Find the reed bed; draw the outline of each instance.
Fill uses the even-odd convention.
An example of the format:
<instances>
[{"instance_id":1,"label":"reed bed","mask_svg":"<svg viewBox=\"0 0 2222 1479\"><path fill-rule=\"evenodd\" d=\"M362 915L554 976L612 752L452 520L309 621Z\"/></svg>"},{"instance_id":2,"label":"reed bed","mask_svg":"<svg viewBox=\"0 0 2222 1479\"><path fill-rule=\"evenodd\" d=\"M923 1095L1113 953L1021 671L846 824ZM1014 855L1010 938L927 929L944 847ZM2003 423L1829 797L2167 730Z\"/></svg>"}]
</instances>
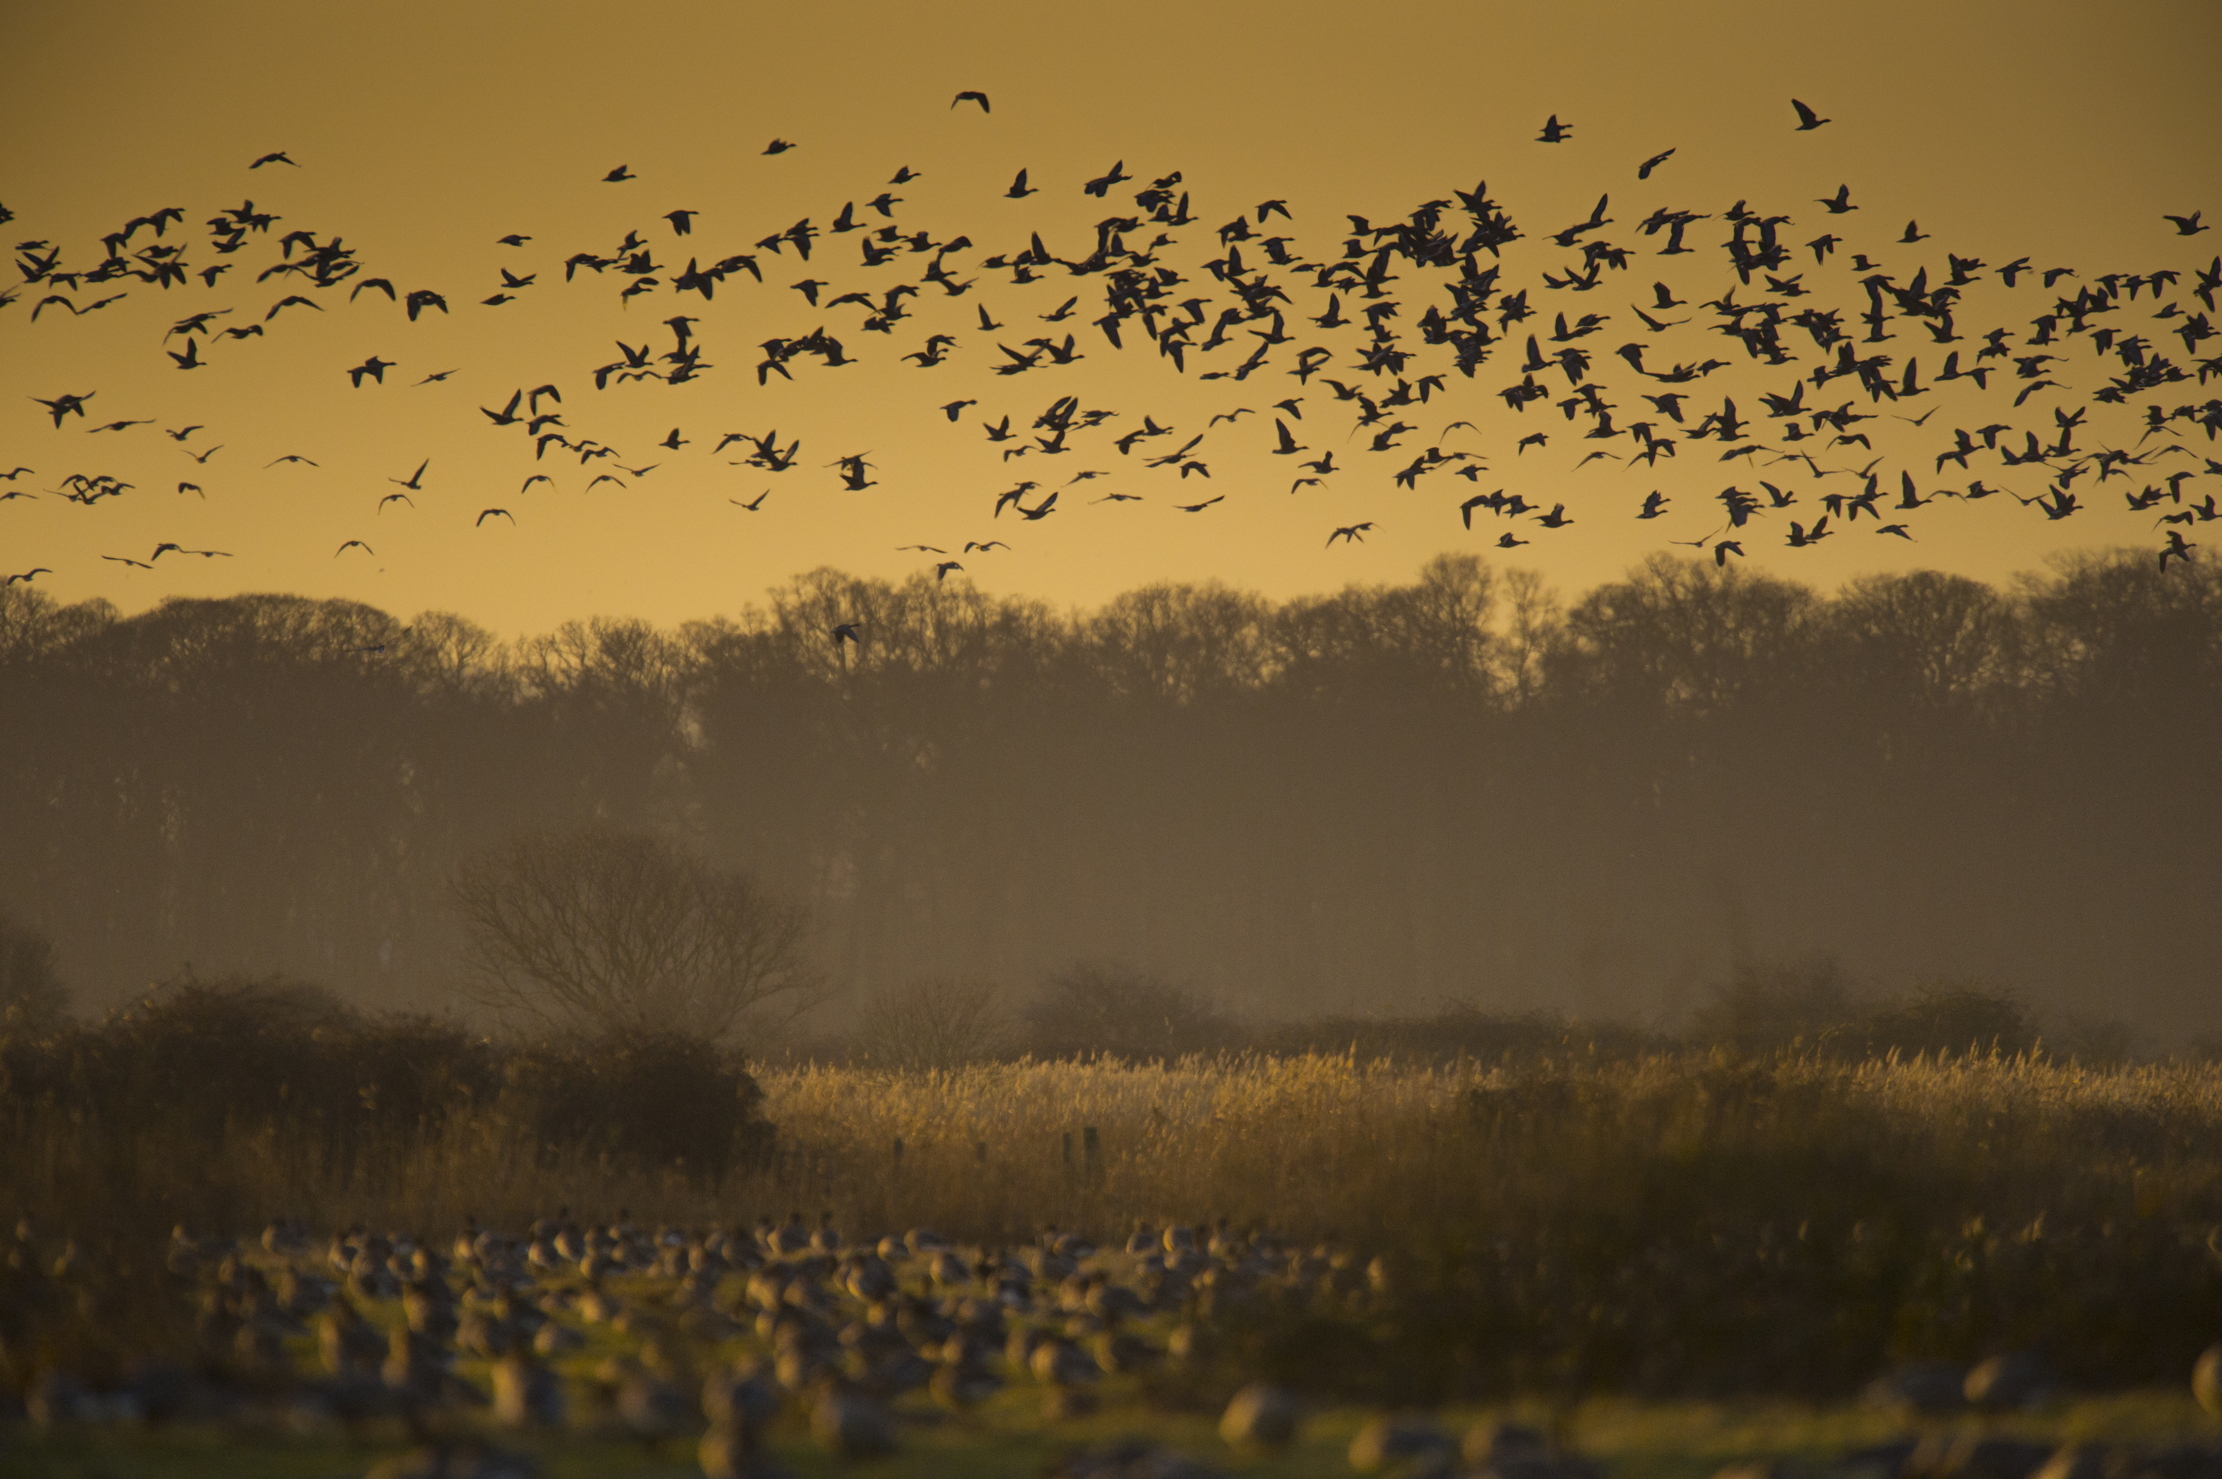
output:
<instances>
[{"instance_id":1,"label":"reed bed","mask_svg":"<svg viewBox=\"0 0 2222 1479\"><path fill-rule=\"evenodd\" d=\"M2172 1062L2094 1071L2030 1054L1861 1060L1696 1052L1418 1063L1319 1053L996 1062L930 1070L742 1065L682 1044L523 1049L436 1035L419 1022L401 1051L367 1026L274 1030L197 1071L114 1025L6 1045L0 1103L0 1205L125 1267L182 1221L193 1231L252 1236L272 1217L444 1235L471 1216L500 1229L556 1213L699 1228L826 1214L853 1237L924 1226L971 1245L1020 1247L1052 1226L1116 1244L1134 1224L1219 1224L1339 1258L1362 1304L1290 1303L1266 1288L1209 1314L1239 1368L1354 1396L1616 1391L1634 1395L1843 1394L1894 1361L2041 1349L2076 1382L2105 1387L2174 1381L2222 1330L2222 1068Z\"/></svg>"},{"instance_id":2,"label":"reed bed","mask_svg":"<svg viewBox=\"0 0 2222 1479\"><path fill-rule=\"evenodd\" d=\"M935 1220L973 1237L1022 1237L1046 1219L1113 1232L1127 1219L1234 1217L1301 1234L1388 1239L1572 1192L1612 1168L1658 1159L1697 1175L1705 1162L1765 1160L1785 1215L1848 1162L1885 1167L1973 1215L2032 1217L2069 1207L2220 1212L2214 1132L2222 1126L2222 1072L2209 1065L2153 1064L2099 1072L2022 1055L1844 1063L1791 1057L1755 1062L1701 1054L1504 1069L1468 1062L1422 1066L1309 1054L1184 1059L1173 1063L1017 1062L904 1073L810 1066L761 1072L766 1107L798 1172L811 1167L844 1212L866 1223Z\"/></svg>"}]
</instances>

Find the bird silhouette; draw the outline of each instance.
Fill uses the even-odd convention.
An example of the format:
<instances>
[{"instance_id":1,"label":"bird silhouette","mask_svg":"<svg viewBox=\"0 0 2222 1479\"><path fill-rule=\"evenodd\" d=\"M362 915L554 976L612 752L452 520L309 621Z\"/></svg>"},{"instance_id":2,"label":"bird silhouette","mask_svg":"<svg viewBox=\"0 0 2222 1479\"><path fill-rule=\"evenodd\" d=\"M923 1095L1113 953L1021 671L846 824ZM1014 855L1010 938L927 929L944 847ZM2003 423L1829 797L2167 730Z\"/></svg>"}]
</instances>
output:
<instances>
[{"instance_id":1,"label":"bird silhouette","mask_svg":"<svg viewBox=\"0 0 2222 1479\"><path fill-rule=\"evenodd\" d=\"M1793 97L1791 104L1799 120L1796 131L1812 131L1834 120L1819 117L1811 107Z\"/></svg>"},{"instance_id":2,"label":"bird silhouette","mask_svg":"<svg viewBox=\"0 0 2222 1479\"><path fill-rule=\"evenodd\" d=\"M84 405L98 392L89 392L82 395L65 395L52 399L32 397L34 401L46 407L51 416L54 427L59 428L65 416L74 414L83 419L85 415Z\"/></svg>"},{"instance_id":3,"label":"bird silhouette","mask_svg":"<svg viewBox=\"0 0 2222 1479\"><path fill-rule=\"evenodd\" d=\"M970 101L977 104L983 114L991 112L990 100L986 92L974 90L958 91L950 106L952 110L964 102Z\"/></svg>"}]
</instances>

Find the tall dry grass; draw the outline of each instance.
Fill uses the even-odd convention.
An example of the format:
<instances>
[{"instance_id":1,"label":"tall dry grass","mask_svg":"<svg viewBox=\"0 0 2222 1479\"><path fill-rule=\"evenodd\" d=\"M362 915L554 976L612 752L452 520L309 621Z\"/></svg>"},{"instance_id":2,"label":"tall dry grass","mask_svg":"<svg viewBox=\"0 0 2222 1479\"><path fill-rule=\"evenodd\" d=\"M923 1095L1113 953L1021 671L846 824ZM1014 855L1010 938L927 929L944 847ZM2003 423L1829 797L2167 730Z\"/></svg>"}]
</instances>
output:
<instances>
[{"instance_id":1,"label":"tall dry grass","mask_svg":"<svg viewBox=\"0 0 2222 1479\"><path fill-rule=\"evenodd\" d=\"M969 1243L1020 1244L1049 1224L1115 1240L1133 1223L1216 1222L1345 1250L1347 1303L1298 1298L1272 1281L1214 1283L1198 1301L1243 1368L1363 1396L1525 1390L1669 1392L1844 1391L1892 1360L2042 1348L2073 1378L2106 1385L2176 1378L2222 1328L2222 1068L2160 1064L2097 1072L2023 1056L1862 1060L1693 1054L1408 1065L1354 1054L992 1063L912 1072L814 1066L759 1068L750 1087L729 1064L658 1059L498 1048L424 1034L404 1042L310 1026L266 1034L258 1061L234 1044L231 1075L203 1072L132 1037L129 1023L7 1044L0 1093L0 1209L108 1251L151 1250L178 1219L196 1230L251 1234L271 1217L441 1233L471 1214L511 1230L552 1211L701 1226L828 1210L853 1236L924 1225ZM702 1154L707 1124L723 1159Z\"/></svg>"},{"instance_id":2,"label":"tall dry grass","mask_svg":"<svg viewBox=\"0 0 2222 1479\"><path fill-rule=\"evenodd\" d=\"M1459 1096L1479 1079L1469 1069L1410 1069L1307 1055L1289 1058L1248 1057L1134 1065L1117 1060L993 1063L914 1073L811 1067L762 1072L767 1111L800 1164L823 1170L826 1187L858 1225L931 1224L948 1235L990 1240L1022 1238L1049 1222L1107 1237L1132 1222L1228 1218L1302 1234L1375 1228L1370 1210L1389 1187L1410 1180L1439 1181L1459 1113Z\"/></svg>"},{"instance_id":3,"label":"tall dry grass","mask_svg":"<svg viewBox=\"0 0 2222 1479\"><path fill-rule=\"evenodd\" d=\"M1564 1199L1609 1173L1655 1162L1697 1175L1710 1163L1769 1165L1769 1187L1718 1188L1724 1204L1837 1200L1830 1173L1855 1160L1978 1216L2025 1218L2069 1208L2222 1216L2222 1069L2164 1063L2101 1072L2018 1057L1829 1062L1676 1056L1509 1071L1472 1064L1406 1066L1352 1056L1305 1055L1130 1064L1114 1061L988 1063L919 1073L810 1066L758 1073L792 1167L811 1167L837 1207L862 1226L931 1221L947 1233L988 1239L1024 1236L1044 1221L1116 1232L1126 1220L1227 1217L1294 1233L1395 1241L1413 1230ZM1098 1143L1091 1163L1083 1136L1092 1127Z\"/></svg>"},{"instance_id":4,"label":"tall dry grass","mask_svg":"<svg viewBox=\"0 0 2222 1479\"><path fill-rule=\"evenodd\" d=\"M1349 1307L1292 1302L1272 1288L1207 1294L1239 1368L1385 1400L1472 1391L1845 1392L1899 1358L1974 1359L2006 1349L2041 1349L2078 1382L2174 1381L2222 1326L2222 1074L2205 1066L2149 1066L2103 1073L2021 1057L1860 1061L1689 1055L1488 1069L1469 1063L1427 1068L1317 1055L1132 1066L1114 1062L993 1064L915 1075L810 1068L765 1074L766 1100L808 1190L857 1228L925 1224L967 1239L1019 1240L1047 1223L1115 1237L1132 1220L1229 1220L1307 1242L1328 1235L1373 1264Z\"/></svg>"}]
</instances>

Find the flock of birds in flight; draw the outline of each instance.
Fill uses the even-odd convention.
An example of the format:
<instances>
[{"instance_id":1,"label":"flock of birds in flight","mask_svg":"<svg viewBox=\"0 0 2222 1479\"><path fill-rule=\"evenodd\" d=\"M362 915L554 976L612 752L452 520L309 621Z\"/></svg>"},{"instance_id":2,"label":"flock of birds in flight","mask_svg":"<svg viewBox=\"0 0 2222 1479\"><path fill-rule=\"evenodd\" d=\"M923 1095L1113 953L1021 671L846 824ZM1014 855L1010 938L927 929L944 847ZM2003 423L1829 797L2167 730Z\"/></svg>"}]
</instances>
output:
<instances>
[{"instance_id":1,"label":"flock of birds in flight","mask_svg":"<svg viewBox=\"0 0 2222 1479\"><path fill-rule=\"evenodd\" d=\"M1151 179L1096 224L1092 251L1059 257L1036 231L996 254L901 223L897 191L920 176L905 166L872 199L848 202L821 225L808 218L706 263L694 248L698 210L669 209L663 249L636 228L606 250L578 249L562 262L565 283L602 280L627 304L658 294L671 306L668 347L619 341L618 356L585 372L595 388L697 381L717 368L697 327L740 287L799 295L816 326L757 344L757 386L854 365L859 357L822 320L854 308L861 333L894 336L927 305L967 297L997 379L1063 371L1102 347L1143 352L1259 403L1227 406L1199 428L1092 406L1062 387L1038 410L980 411L978 396L938 406L952 428L973 421L1004 462L1042 471L994 494L988 519L1034 524L1069 509L1109 467L1053 474L1048 460L1077 452L1169 478L1172 510L1200 516L1223 502L1204 452L1271 420L1270 455L1292 460L1291 496L1355 472L1348 457L1375 459L1407 491L1442 476L1468 482L1448 505L1463 531L1501 523L1495 546L1509 550L1578 522L1562 497L1547 506L1499 486L1472 419L1451 419L1422 447L1413 441L1457 378L1507 380L1490 398L1546 424L1515 441L1514 458L1551 444L1551 409L1591 448L1568 472L1605 460L1631 469L1708 454L1743 466L1687 545L1726 565L1779 512L1791 549L1863 528L1911 541L1914 515L1936 502L2006 496L2057 521L2084 511L2117 478L2130 510L2155 514L2160 568L2196 558L2186 531L2221 516L2213 490L2191 498L2185 485L2222 469L2200 446L2222 435L2222 401L2170 388L2222 376L2222 356L2204 356L2222 265L2099 275L1943 252L1941 263L1902 260L1931 239L1914 220L1871 257L1831 230L1796 243L1789 214L1659 208L1626 225L1663 258L1697 254L1688 233L1717 218L1731 283L1707 302L1660 283L1626 311L1639 328L1603 356L1589 343L1617 317L1582 295L1613 286L1640 249L1607 239L1612 197L1546 239L1568 259L1531 282L1508 281L1503 249L1526 236L1482 183L1382 224L1352 214L1338 252L1313 260L1297 249L1287 202L1267 199L1208 230L1218 255L1185 272L1168 260L1197 220L1179 172ZM31 296L28 318L102 311L141 287L211 291L282 218L247 201L207 220L211 263L189 264L179 206L132 218L104 237L99 261L76 268L46 239L16 243L20 283L0 290L0 308ZM342 238L294 228L254 279L281 294L258 318L235 305L197 310L171 323L161 349L179 372L194 372L330 303L382 296L411 322L455 312L444 292L378 277ZM673 427L641 463L569 425L562 387L550 380L478 407L490 431L517 438L537 468L559 454L594 472L584 491L638 482L693 445L730 464L784 477L806 467L799 435ZM155 426L199 467L226 449L146 415L101 421L91 389L34 397L53 429L124 435ZM1902 414L1941 386L1965 384L2000 404L1981 425L1937 427L1910 457L1889 418L1922 429L1936 413ZM1966 291L1986 278L2044 294L2026 325L1964 325ZM1749 413L1702 382L1736 366L1787 372ZM70 471L45 493L88 506L135 491L115 474ZM1010 543L996 537L900 547L932 558L937 580ZM2097 405L2142 410L2133 446L2081 445ZM1064 299L1044 313L988 304L986 273ZM476 306L497 311L535 291L542 273L499 266L499 287ZM971 346L944 330L899 358L931 372ZM850 492L881 487L868 451L824 463ZM415 507L432 461L426 457L370 510ZM101 557L143 571L165 557L228 558L166 540L147 553ZM353 389L383 387L400 362L376 354L343 370ZM855 244L860 286L816 278L844 237ZM1665 347L1702 317L1720 352L1683 356ZM1806 283L1849 258L1851 307ZM1099 201L1135 182L1121 161L1079 188ZM1844 184L1814 201L1831 224L1863 208ZM2068 383L2077 346L2097 359L2099 383L2079 391ZM20 465L0 475L0 501L39 496ZM1676 499L1654 488L1632 510L1637 521L1663 518ZM2181 239L2211 230L2196 212L2164 218ZM1363 542L1370 520L1332 528L1326 546ZM1575 127L1552 115L1536 142L1569 143ZM1148 500L1122 483L1087 500L1112 505ZM1625 395L1595 373L1607 357L1626 366ZM1022 168L1003 195L1016 202L1041 192ZM1798 132L1832 122L1793 99ZM1670 147L1638 165L1645 183L1675 157ZM484 506L471 523L518 520L509 506ZM950 106L992 110L987 94L966 90ZM643 178L620 164L601 183L629 187ZM446 384L451 367L394 385ZM300 167L275 151L247 168ZM535 238L514 232L495 244L519 253ZM333 553L376 555L360 536ZM52 571L0 571L11 586ZM862 638L849 622L832 634L836 646ZM518 496L556 479L532 470ZM734 506L763 512L770 488ZM320 464L290 452L265 465Z\"/></svg>"}]
</instances>

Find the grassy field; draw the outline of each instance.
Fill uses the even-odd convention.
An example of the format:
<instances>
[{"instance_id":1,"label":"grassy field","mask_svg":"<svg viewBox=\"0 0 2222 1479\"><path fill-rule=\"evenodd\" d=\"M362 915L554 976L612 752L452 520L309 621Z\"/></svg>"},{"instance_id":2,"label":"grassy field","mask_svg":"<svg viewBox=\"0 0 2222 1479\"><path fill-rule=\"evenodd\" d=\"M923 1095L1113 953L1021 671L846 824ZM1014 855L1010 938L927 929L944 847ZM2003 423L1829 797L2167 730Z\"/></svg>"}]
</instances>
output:
<instances>
[{"instance_id":1,"label":"grassy field","mask_svg":"<svg viewBox=\"0 0 2222 1479\"><path fill-rule=\"evenodd\" d=\"M1851 1450L1902 1435L2009 1435L2056 1444L2214 1445L2222 1430L2183 1393L2134 1393L2077 1402L2038 1416L1914 1425L1871 1409L1762 1402L1647 1404L1597 1400L1563 1415L1569 1445L1619 1479L1704 1479L1730 1466L1771 1459L1818 1466ZM1129 1408L1052 1426L1041 1422L1031 1393L1015 1392L960 1422L929 1410L904 1427L904 1447L893 1457L857 1462L834 1459L798 1426L774 1434L769 1451L780 1467L803 1479L846 1472L933 1479L1036 1479L1073 1452L1135 1436L1203 1460L1223 1473L1317 1479L1350 1475L1349 1445L1370 1412L1333 1407L1313 1412L1290 1450L1274 1455L1245 1454L1228 1447L1206 1415ZM402 1440L351 1442L271 1432L247 1443L231 1432L24 1437L0 1447L0 1475L10 1479L122 1479L342 1479L407 1451ZM627 1436L567 1434L558 1439L502 1437L504 1447L535 1455L549 1479L677 1479L702 1473L689 1443L677 1440L652 1449ZM1453 1438L1472 1423L1504 1417L1544 1423L1562 1415L1540 1407L1449 1408L1438 1415Z\"/></svg>"},{"instance_id":2,"label":"grassy field","mask_svg":"<svg viewBox=\"0 0 2222 1479\"><path fill-rule=\"evenodd\" d=\"M1036 1262L1060 1232L1102 1244L1080 1267L1153 1294L1123 1327L1153 1353L1189 1341L1176 1361L1103 1379L1099 1414L1050 1422L1032 1377L1001 1365L1002 1390L962 1412L895 1392L903 1455L872 1466L900 1473L1032 1474L1086 1442L1143 1432L1237 1472L1346 1473L1349 1437L1371 1412L1424 1408L1456 1431L1486 1412L1526 1413L1620 1475L1696 1475L1748 1457L1817 1457L1903 1430L1909 1418L1859 1402L1866 1383L1899 1364L2039 1352L2062 1393L2041 1411L1933 1421L2055 1440L2222 1438L2188 1391L2192 1361L2222 1333L2222 1069L2172 1063L2090 1071L2028 1057L1853 1061L1702 1054L1536 1057L1517 1066L1254 1055L1149 1064L1021 1061L902 1073L806 1066L759 1069L753 1085L713 1063L496 1058L427 1086L428 1049L388 1056L413 1065L413 1100L383 1078L376 1044L342 1043L291 1086L260 1081L214 1110L207 1075L179 1077L153 1107L105 1099L168 1063L80 1038L8 1050L0 1197L26 1218L0 1277L0 1358L9 1391L63 1368L98 1390L156 1355L253 1395L220 1427L41 1429L0 1419L0 1474L348 1474L406 1446L397 1425L350 1433L292 1411L281 1393L322 1373L309 1321L290 1326L284 1358L251 1371L211 1334L208 1264L191 1280L161 1267L170 1224L240 1244L271 1285L319 1270L326 1235L353 1226L446 1246L467 1220L523 1239L535 1217L637 1227L644 1250L666 1232L690 1249L721 1227L739 1248L759 1221L828 1216L849 1241L929 1227L976 1259ZM641 1313L629 1323L562 1312L586 1343L558 1360L572 1412L562 1435L515 1438L557 1474L694 1472L690 1434L651 1445L622 1434L606 1403L614 1368L650 1355L684 1378L776 1353L741 1267L689 1296L726 1319L690 1325L672 1279L621 1266L602 1276L541 1272L535 1296L597 1289ZM1267 1461L1233 1453L1214 1433L1227 1395L1260 1377L1300 1393L1314 1414L1296 1447ZM1134 1226L1222 1228L1226 1247L1168 1293L1123 1245ZM796 1397L766 1442L793 1473L826 1469ZM1011 1320L1054 1333L1070 1313L1046 1275ZM254 1243L273 1217L314 1228L312 1244L280 1257ZM343 1294L377 1327L400 1324L400 1301ZM467 1304L495 1275L459 1266L440 1277ZM672 1116L660 1139L612 1138L600 1127ZM897 1259L907 1298L957 1299ZM827 1328L866 1317L865 1302L832 1295ZM455 1370L484 1388L488 1362L463 1355ZM546 1086L585 1083L593 1114ZM830 1258L804 1271L831 1290Z\"/></svg>"}]
</instances>

